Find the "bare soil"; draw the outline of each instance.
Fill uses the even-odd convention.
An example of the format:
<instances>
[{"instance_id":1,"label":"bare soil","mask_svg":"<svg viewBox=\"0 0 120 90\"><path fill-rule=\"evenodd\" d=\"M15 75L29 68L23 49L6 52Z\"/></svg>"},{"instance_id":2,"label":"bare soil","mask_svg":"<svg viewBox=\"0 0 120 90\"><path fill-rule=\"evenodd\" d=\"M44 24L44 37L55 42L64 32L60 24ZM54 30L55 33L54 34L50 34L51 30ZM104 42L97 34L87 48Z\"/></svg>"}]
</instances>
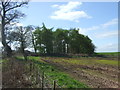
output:
<instances>
[{"instance_id":1,"label":"bare soil","mask_svg":"<svg viewBox=\"0 0 120 90\"><path fill-rule=\"evenodd\" d=\"M89 87L94 88L118 88L119 84L118 86L119 82L118 84L118 72L119 74L118 66L109 65L101 64L95 63L97 64L91 65L79 65L71 64L64 62L64 61L60 63L56 62L54 62L54 59L58 59L56 58L48 58L50 59L43 58L42 60L58 68L58 69L67 73L72 77L79 81L84 83L88 85ZM70 58L66 58L64 59L68 59ZM110 60L114 60L116 59L112 59Z\"/></svg>"}]
</instances>

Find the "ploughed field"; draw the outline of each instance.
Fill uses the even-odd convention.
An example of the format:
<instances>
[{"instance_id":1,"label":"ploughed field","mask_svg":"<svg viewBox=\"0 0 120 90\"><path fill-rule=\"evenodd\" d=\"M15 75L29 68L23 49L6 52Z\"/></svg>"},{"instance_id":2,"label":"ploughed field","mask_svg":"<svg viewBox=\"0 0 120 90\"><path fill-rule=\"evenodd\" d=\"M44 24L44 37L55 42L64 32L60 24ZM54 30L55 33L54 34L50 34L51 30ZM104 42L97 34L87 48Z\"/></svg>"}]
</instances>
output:
<instances>
[{"instance_id":1,"label":"ploughed field","mask_svg":"<svg viewBox=\"0 0 120 90\"><path fill-rule=\"evenodd\" d=\"M43 61L48 63L54 66L60 70L66 73L67 73L72 77L87 85L92 88L118 88L118 72L119 74L118 66L118 62L117 58L112 59L110 58L101 58L89 57L73 58L67 58L51 57L47 57L45 58L41 58L42 61L43 59Z\"/></svg>"},{"instance_id":2,"label":"ploughed field","mask_svg":"<svg viewBox=\"0 0 120 90\"><path fill-rule=\"evenodd\" d=\"M98 57L80 57L76 58L58 57L39 57L29 56L27 61L26 62L22 56L17 56L17 57L1 61L3 62L2 67L3 83L3 87L16 87L41 88L41 82L38 82L38 78L41 77L37 74L42 74L42 71L47 78L48 76L46 83L44 79L45 84L44 87L49 88L53 87L53 81L56 81L56 88L118 88L118 72L119 74L118 65L118 61L116 57L112 58L106 57L108 58ZM34 67L32 70L30 67L30 65L31 61ZM9 75L9 79L8 77Z\"/></svg>"}]
</instances>

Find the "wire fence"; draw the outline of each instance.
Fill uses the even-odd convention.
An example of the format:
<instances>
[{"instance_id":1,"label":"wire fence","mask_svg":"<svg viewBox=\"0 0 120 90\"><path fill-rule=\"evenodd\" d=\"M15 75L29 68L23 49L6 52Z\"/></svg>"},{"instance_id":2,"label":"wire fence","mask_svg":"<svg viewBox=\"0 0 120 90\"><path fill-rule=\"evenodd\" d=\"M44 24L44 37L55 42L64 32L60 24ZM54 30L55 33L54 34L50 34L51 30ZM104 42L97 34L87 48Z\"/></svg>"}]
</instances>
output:
<instances>
[{"instance_id":1,"label":"wire fence","mask_svg":"<svg viewBox=\"0 0 120 90\"><path fill-rule=\"evenodd\" d=\"M34 85L32 86L36 85L38 89L39 88L43 88L41 89L46 88L52 88L54 90L57 88L62 88L62 86L60 86L57 82L57 80L54 80L47 75L46 75L45 71L42 71L39 67L39 66L34 63L35 62L29 61L29 65L30 75L29 80L31 80L32 81Z\"/></svg>"}]
</instances>

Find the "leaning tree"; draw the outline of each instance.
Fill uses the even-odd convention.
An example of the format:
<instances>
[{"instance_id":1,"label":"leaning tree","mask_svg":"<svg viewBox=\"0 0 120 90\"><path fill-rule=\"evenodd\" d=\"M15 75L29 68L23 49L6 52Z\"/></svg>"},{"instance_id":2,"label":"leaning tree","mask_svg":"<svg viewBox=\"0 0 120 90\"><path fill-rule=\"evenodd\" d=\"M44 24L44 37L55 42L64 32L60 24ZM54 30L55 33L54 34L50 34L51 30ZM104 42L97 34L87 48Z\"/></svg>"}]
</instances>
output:
<instances>
[{"instance_id":1,"label":"leaning tree","mask_svg":"<svg viewBox=\"0 0 120 90\"><path fill-rule=\"evenodd\" d=\"M11 47L8 45L6 36L7 30L10 30L6 28L8 27L7 26L14 23L18 22L18 18L19 19L25 15L19 11L18 8L20 8L28 4L28 0L15 0L17 1L9 0L0 0L0 19L1 29L2 43L7 56L11 56L12 52Z\"/></svg>"}]
</instances>

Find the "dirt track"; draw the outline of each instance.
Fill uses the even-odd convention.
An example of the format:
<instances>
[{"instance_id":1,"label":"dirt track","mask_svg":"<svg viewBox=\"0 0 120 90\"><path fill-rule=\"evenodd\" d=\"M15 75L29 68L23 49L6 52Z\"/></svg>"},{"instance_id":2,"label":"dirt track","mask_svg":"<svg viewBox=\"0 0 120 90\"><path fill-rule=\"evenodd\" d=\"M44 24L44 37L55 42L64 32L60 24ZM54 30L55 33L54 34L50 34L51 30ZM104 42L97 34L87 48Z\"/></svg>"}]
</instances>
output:
<instances>
[{"instance_id":1,"label":"dirt track","mask_svg":"<svg viewBox=\"0 0 120 90\"><path fill-rule=\"evenodd\" d=\"M93 88L118 88L118 67L111 66L107 65L102 65L98 64L94 65L69 65L66 63L65 62L59 63L53 61L51 57L51 60L41 59L48 63L58 68L58 69L67 73L72 77L80 81L81 82L82 82Z\"/></svg>"}]
</instances>

